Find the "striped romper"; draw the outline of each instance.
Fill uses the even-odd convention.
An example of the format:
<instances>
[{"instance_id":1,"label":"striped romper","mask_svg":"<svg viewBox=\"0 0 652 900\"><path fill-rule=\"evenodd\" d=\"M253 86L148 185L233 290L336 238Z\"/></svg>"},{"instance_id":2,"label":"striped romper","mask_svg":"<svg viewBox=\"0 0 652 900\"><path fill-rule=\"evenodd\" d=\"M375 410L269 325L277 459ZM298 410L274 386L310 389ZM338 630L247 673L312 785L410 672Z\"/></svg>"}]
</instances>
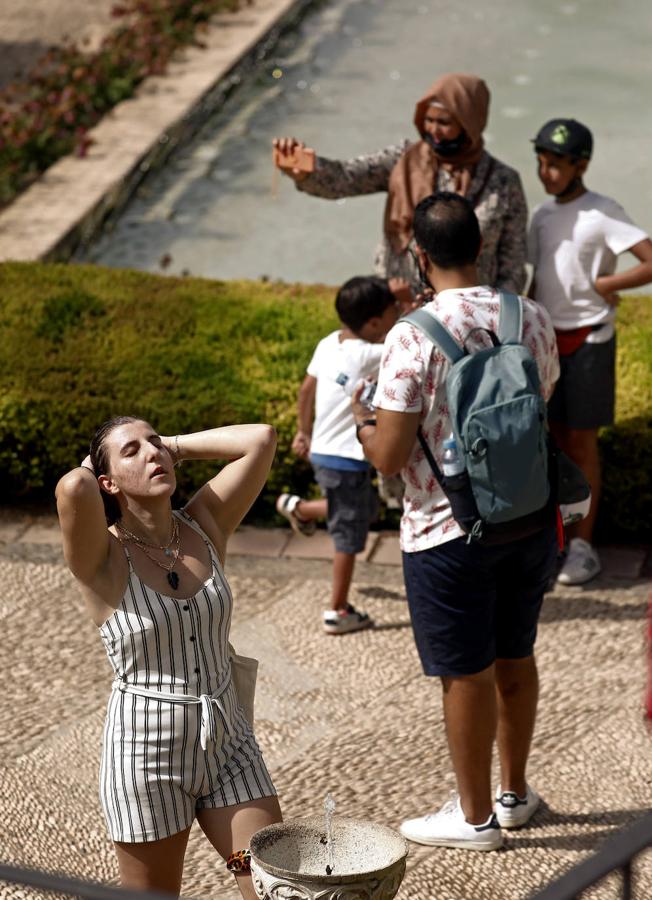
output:
<instances>
[{"instance_id":1,"label":"striped romper","mask_svg":"<svg viewBox=\"0 0 652 900\"><path fill-rule=\"evenodd\" d=\"M189 827L198 809L220 808L276 794L251 727L237 701L232 681L228 642L233 598L210 539L184 510L173 513L200 534L208 546L212 573L193 598L179 599L160 594L144 584L135 572L125 546L130 576L119 606L99 630L116 677L108 704L100 776L100 797L112 840L135 843L165 838Z\"/></svg>"}]
</instances>

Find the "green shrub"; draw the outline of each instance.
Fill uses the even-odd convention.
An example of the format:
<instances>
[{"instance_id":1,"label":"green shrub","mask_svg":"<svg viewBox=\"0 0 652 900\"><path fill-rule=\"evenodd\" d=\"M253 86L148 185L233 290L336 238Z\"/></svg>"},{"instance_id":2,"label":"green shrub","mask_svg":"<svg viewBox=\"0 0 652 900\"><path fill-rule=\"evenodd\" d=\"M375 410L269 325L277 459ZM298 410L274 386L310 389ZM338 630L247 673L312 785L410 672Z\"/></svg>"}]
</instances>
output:
<instances>
[{"instance_id":1,"label":"green shrub","mask_svg":"<svg viewBox=\"0 0 652 900\"><path fill-rule=\"evenodd\" d=\"M255 518L272 520L274 496L281 490L306 491L311 480L310 468L294 458L289 447L296 425L296 393L316 342L336 326L333 288L253 282L222 282L164 277L98 267L11 263L0 265L0 497L4 501L50 497L58 477L84 457L91 435L100 422L116 414L136 413L150 420L162 433L175 433L237 422L264 421L274 424L279 434L279 451L269 482L255 510ZM651 538L652 406L652 310L649 297L627 297L619 310L617 424L601 433L605 481L599 528L602 537L647 541ZM215 468L209 464L195 462L178 469L180 496L188 496Z\"/></svg>"},{"instance_id":2,"label":"green shrub","mask_svg":"<svg viewBox=\"0 0 652 900\"><path fill-rule=\"evenodd\" d=\"M162 433L175 433L237 422L268 421L280 432L278 458L257 514L270 514L274 494L291 486L305 490L311 478L308 465L296 461L289 449L296 422L296 392L316 342L337 324L332 288L169 278L95 267L12 263L0 266L0 386L0 499L39 498L50 494L59 476L82 459L95 428L110 416L134 412L151 421ZM215 467L198 461L178 469L180 493L186 497Z\"/></svg>"},{"instance_id":3,"label":"green shrub","mask_svg":"<svg viewBox=\"0 0 652 900\"><path fill-rule=\"evenodd\" d=\"M604 539L611 537L623 538L638 542L649 542L652 537L652 297L640 296L627 296L621 303L618 313L616 422L614 426L602 430L600 437L603 465L603 492L597 526L598 536Z\"/></svg>"}]
</instances>

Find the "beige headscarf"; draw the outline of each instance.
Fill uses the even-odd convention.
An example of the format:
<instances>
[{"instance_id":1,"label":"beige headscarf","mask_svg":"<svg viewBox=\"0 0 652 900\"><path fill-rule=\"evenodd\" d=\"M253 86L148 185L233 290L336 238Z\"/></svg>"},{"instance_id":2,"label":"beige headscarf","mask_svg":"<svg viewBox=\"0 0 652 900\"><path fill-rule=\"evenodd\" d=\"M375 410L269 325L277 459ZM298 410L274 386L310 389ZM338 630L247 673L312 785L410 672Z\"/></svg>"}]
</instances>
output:
<instances>
[{"instance_id":1,"label":"beige headscarf","mask_svg":"<svg viewBox=\"0 0 652 900\"><path fill-rule=\"evenodd\" d=\"M454 178L456 192L464 196L468 191L475 168L482 155L484 146L482 136L487 120L490 95L485 82L478 77L466 74L447 74L436 81L416 105L414 123L423 139L425 115L428 107L434 103L442 106L457 119L468 139L460 153L455 157L440 158L424 139L410 146L397 162L390 176L384 223L385 234L395 252L404 252L412 236L412 222L416 205L436 189L438 170L440 166L450 171Z\"/></svg>"}]
</instances>

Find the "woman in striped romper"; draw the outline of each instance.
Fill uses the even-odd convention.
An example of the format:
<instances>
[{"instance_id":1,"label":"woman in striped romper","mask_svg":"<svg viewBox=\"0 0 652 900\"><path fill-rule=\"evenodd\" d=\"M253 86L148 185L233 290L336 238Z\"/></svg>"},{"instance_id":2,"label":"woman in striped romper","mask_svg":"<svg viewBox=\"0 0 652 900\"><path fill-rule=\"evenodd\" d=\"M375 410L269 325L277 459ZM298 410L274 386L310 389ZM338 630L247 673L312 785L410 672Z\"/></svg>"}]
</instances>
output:
<instances>
[{"instance_id":1,"label":"woman in striped romper","mask_svg":"<svg viewBox=\"0 0 652 900\"><path fill-rule=\"evenodd\" d=\"M276 447L275 431L267 425L236 425L192 434L162 437L143 419L122 416L103 425L92 440L90 456L60 480L56 492L66 560L80 587L91 617L99 629L115 676L105 724L99 791L110 834L116 848L122 885L179 894L188 835L194 818L235 875L243 898L256 898L244 855L253 832L282 818L278 800L251 727L240 706L233 686L228 644L232 599L222 568L228 538L254 502L267 477ZM170 502L176 486L174 467L182 459L227 459L229 463L197 492L182 511L173 511Z\"/></svg>"}]
</instances>

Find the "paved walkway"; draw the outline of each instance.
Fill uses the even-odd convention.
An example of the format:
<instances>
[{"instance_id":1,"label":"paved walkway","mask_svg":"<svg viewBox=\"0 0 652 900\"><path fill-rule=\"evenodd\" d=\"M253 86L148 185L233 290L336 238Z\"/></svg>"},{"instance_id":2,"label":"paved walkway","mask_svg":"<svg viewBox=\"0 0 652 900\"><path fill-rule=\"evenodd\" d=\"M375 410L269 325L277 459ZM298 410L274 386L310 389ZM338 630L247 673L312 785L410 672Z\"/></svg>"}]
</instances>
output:
<instances>
[{"instance_id":1,"label":"paved walkway","mask_svg":"<svg viewBox=\"0 0 652 900\"><path fill-rule=\"evenodd\" d=\"M329 561L321 558L327 546L321 537L300 540L281 529L263 533L245 529L234 538L228 569L236 600L233 635L236 646L261 658L257 707L257 732L289 819L319 813L327 790L336 798L338 813L372 819L396 827L403 818L444 802L453 784L446 752L439 687L420 674L404 599L395 535L379 536L358 567L353 601L369 610L378 623L375 630L339 638L325 637L317 627L329 584ZM649 585L642 575L645 558L643 550L604 548L605 574L585 588L559 590L546 597L540 631L541 707L530 777L546 801L532 827L510 836L506 852L481 854L412 847L399 900L519 900L597 848L609 834L635 820L651 804L652 740L642 721L645 611ZM110 678L102 647L63 563L54 520L5 514L0 520L1 625L0 670L5 696L0 708L0 857L9 862L63 870L82 877L116 881L116 868L98 804L96 784L103 714ZM230 881L197 831L192 831L183 888L184 896L236 899ZM640 879L652 884L652 855L641 862ZM595 898L615 897L612 883L590 895ZM22 892L0 884L0 898L24 896Z\"/></svg>"}]
</instances>

